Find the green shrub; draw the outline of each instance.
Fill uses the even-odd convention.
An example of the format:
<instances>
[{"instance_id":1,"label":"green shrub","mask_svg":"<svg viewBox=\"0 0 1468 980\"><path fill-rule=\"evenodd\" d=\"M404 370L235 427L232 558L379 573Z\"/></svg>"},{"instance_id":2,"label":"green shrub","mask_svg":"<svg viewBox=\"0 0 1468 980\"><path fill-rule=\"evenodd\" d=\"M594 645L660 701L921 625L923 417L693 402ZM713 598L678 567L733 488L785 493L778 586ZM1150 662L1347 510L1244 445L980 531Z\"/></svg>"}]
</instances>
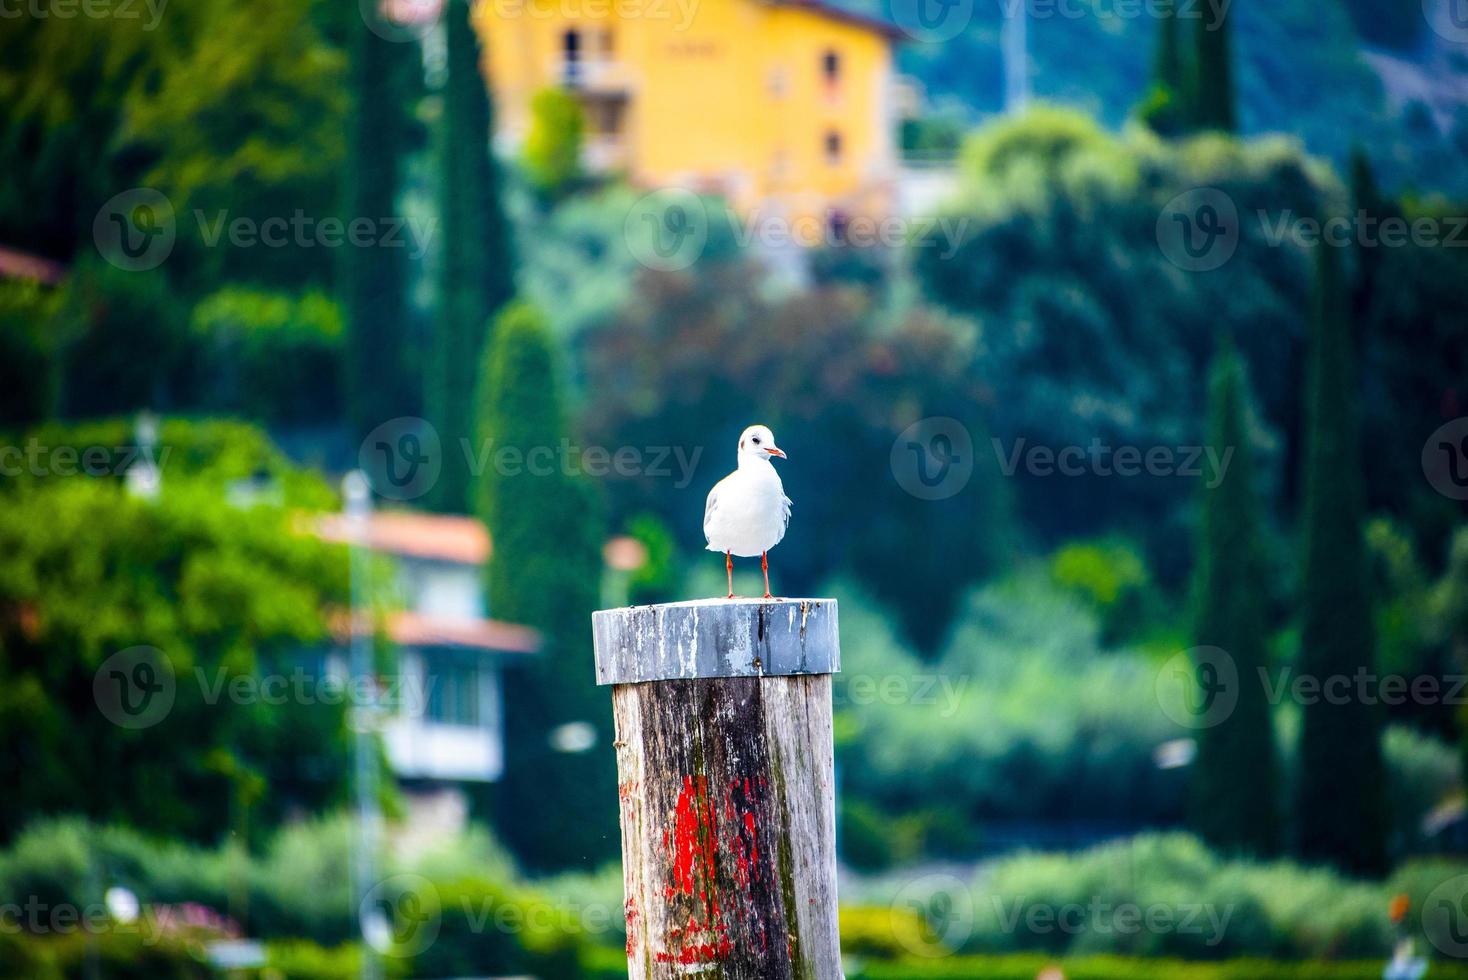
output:
<instances>
[{"instance_id":1,"label":"green shrub","mask_svg":"<svg viewBox=\"0 0 1468 980\"><path fill-rule=\"evenodd\" d=\"M337 303L324 293L312 291L297 295L230 286L205 298L193 309L191 329L201 362L197 367L210 381L208 390L201 393L201 406L209 410L232 412L273 423L331 420L342 413L341 376L344 338L343 315Z\"/></svg>"},{"instance_id":2,"label":"green shrub","mask_svg":"<svg viewBox=\"0 0 1468 980\"><path fill-rule=\"evenodd\" d=\"M0 426L28 425L54 411L58 381L55 352L47 329L55 314L58 294L53 290L31 282L17 280L0 282Z\"/></svg>"},{"instance_id":3,"label":"green shrub","mask_svg":"<svg viewBox=\"0 0 1468 980\"><path fill-rule=\"evenodd\" d=\"M136 931L76 931L39 936L26 933L0 933L0 980L88 980L95 976L109 980L212 980L217 975L204 961L201 948L197 944L178 937L150 937Z\"/></svg>"},{"instance_id":4,"label":"green shrub","mask_svg":"<svg viewBox=\"0 0 1468 980\"><path fill-rule=\"evenodd\" d=\"M1367 957L1387 952L1394 936L1387 918L1387 894L1375 887L1346 880L1329 870L1305 868L1286 862L1265 863L1221 860L1197 839L1183 834L1145 835L1071 855L1022 855L999 862L974 888L975 929L966 949L996 951L1041 950L1057 955L1097 953L1215 959L1251 954L1297 959ZM1157 911L1159 927L1124 929L1114 910L1121 906ZM1055 925L1060 909L1079 909L1069 913L1074 929Z\"/></svg>"},{"instance_id":5,"label":"green shrub","mask_svg":"<svg viewBox=\"0 0 1468 980\"><path fill-rule=\"evenodd\" d=\"M468 878L433 888L439 909L436 938L422 950L414 950L409 958L412 976L433 977L529 974L545 980L575 980L580 959L581 928L572 910L530 893L516 894L485 880Z\"/></svg>"},{"instance_id":6,"label":"green shrub","mask_svg":"<svg viewBox=\"0 0 1468 980\"><path fill-rule=\"evenodd\" d=\"M1079 542L1063 546L1051 558L1050 575L1058 587L1079 597L1095 610L1102 623L1103 642L1135 641L1144 625L1147 597L1154 587L1143 556L1136 548L1121 539L1092 542Z\"/></svg>"},{"instance_id":7,"label":"green shrub","mask_svg":"<svg viewBox=\"0 0 1468 980\"><path fill-rule=\"evenodd\" d=\"M1179 733L1158 704L1156 665L1130 650L1102 650L1095 615L1078 599L1059 590L1047 575L1027 572L977 591L964 603L951 638L937 663L924 664L899 642L871 604L841 586L827 590L842 599L843 672L835 678L833 691L842 735L837 751L842 771L844 809L861 802L874 811L847 810L844 822L857 834L848 844L867 849L860 859L868 868L908 857L900 841L884 844L876 838L893 830L882 819L915 814L914 801L935 801L946 813L930 812L911 828L920 850L952 853L977 848L980 821L1034 818L1170 822L1180 818L1186 773L1159 770L1152 759L1156 746ZM897 698L882 696L882 682L899 681ZM955 815L967 833L954 835Z\"/></svg>"},{"instance_id":8,"label":"green shrub","mask_svg":"<svg viewBox=\"0 0 1468 980\"><path fill-rule=\"evenodd\" d=\"M54 326L62 350L61 410L71 417L102 415L145 408L166 409L190 404L195 377L188 370L190 340L182 308L162 268L146 271L124 271L95 258L78 262L62 290Z\"/></svg>"},{"instance_id":9,"label":"green shrub","mask_svg":"<svg viewBox=\"0 0 1468 980\"><path fill-rule=\"evenodd\" d=\"M532 97L530 108L531 122L522 152L522 164L533 187L547 199L554 199L571 187L581 173L580 159L585 123L582 108L575 95L560 88L545 88Z\"/></svg>"},{"instance_id":10,"label":"green shrub","mask_svg":"<svg viewBox=\"0 0 1468 980\"><path fill-rule=\"evenodd\" d=\"M220 495L229 492L233 486L247 480L264 480L276 486L274 502L307 509L334 510L339 506L336 496L317 471L293 465L260 427L234 420L165 417L160 421L154 455L165 482L181 479L200 480ZM50 422L6 435L24 451L33 443L50 454L42 458L39 474L28 465L0 483L0 491L28 486L55 478L88 474L87 466L99 478L119 478L140 458L136 417L114 417L75 422ZM76 451L70 473L50 464L63 446ZM99 464L90 463L83 454L95 448L104 451Z\"/></svg>"},{"instance_id":11,"label":"green shrub","mask_svg":"<svg viewBox=\"0 0 1468 980\"><path fill-rule=\"evenodd\" d=\"M362 953L360 945L346 944L335 947L325 947L306 941L279 941L266 944L266 967L260 973L260 980L357 980L362 974ZM388 977L404 976L403 965L392 957L382 959L384 971Z\"/></svg>"}]
</instances>

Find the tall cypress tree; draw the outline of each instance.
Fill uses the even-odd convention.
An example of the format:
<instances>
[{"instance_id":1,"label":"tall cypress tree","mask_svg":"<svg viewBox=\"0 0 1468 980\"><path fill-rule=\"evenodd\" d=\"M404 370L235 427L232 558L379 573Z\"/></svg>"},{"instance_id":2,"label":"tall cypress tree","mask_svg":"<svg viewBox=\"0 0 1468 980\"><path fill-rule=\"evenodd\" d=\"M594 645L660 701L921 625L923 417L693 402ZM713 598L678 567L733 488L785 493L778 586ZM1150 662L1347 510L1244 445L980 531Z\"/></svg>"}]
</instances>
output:
<instances>
[{"instance_id":1,"label":"tall cypress tree","mask_svg":"<svg viewBox=\"0 0 1468 980\"><path fill-rule=\"evenodd\" d=\"M1154 62L1154 82L1180 96L1185 86L1185 71L1183 63L1177 16L1175 10L1168 10L1159 20L1156 52Z\"/></svg>"},{"instance_id":2,"label":"tall cypress tree","mask_svg":"<svg viewBox=\"0 0 1468 980\"><path fill-rule=\"evenodd\" d=\"M449 0L445 8L447 69L438 152L440 170L439 231L441 247L438 305L426 395L426 408L444 443L444 463L432 500L438 510L467 512L472 503L469 457L460 448L473 437L476 387L487 327L494 313L514 295L514 266L509 232L501 201L500 176L491 152L492 106L480 64L480 47L472 22L470 0Z\"/></svg>"},{"instance_id":3,"label":"tall cypress tree","mask_svg":"<svg viewBox=\"0 0 1468 980\"><path fill-rule=\"evenodd\" d=\"M347 328L345 364L349 419L357 439L383 421L417 411L420 398L408 323L409 250L400 236L389 236L389 220L400 213L397 204L404 148L408 138L407 95L419 62L416 43L390 41L373 30L363 18L354 18L350 75L353 105L349 122L343 182L343 219L349 228L365 219L375 231L368 238L346 234L341 256L341 292Z\"/></svg>"},{"instance_id":4,"label":"tall cypress tree","mask_svg":"<svg viewBox=\"0 0 1468 980\"><path fill-rule=\"evenodd\" d=\"M1373 618L1362 532L1364 509L1353 344L1338 249L1323 243L1315 246L1317 267L1309 354L1304 491L1301 633L1297 675L1319 679L1322 695L1303 705L1297 764L1295 811L1296 852L1305 859L1332 862L1355 873L1376 873L1385 869L1387 820L1379 709L1357 694L1356 672L1373 670ZM1344 690L1338 682L1332 694L1328 678L1347 677Z\"/></svg>"},{"instance_id":5,"label":"tall cypress tree","mask_svg":"<svg viewBox=\"0 0 1468 980\"><path fill-rule=\"evenodd\" d=\"M531 663L505 672L506 768L495 794L495 826L526 865L543 870L603 860L616 854L618 839L610 704L594 685L588 627L600 590L602 524L591 487L584 477L570 476L554 454L566 434L551 336L543 315L526 303L511 303L499 316L487 347L481 387L479 440L493 446L494 462L480 484L479 511L490 530L494 547L488 577L491 616L537 627L544 637L543 650ZM575 754L553 749L549 735L559 727L573 723L589 723L597 737L595 748Z\"/></svg>"},{"instance_id":6,"label":"tall cypress tree","mask_svg":"<svg viewBox=\"0 0 1468 980\"><path fill-rule=\"evenodd\" d=\"M1190 112L1186 103L1188 75L1183 59L1178 20L1175 10L1169 9L1163 13L1158 22L1152 82L1137 111L1140 120L1161 136L1170 137L1182 135L1190 123Z\"/></svg>"},{"instance_id":7,"label":"tall cypress tree","mask_svg":"<svg viewBox=\"0 0 1468 980\"><path fill-rule=\"evenodd\" d=\"M1235 131L1237 126L1227 14L1232 8L1225 8L1218 14L1216 22L1205 16L1198 18L1195 39L1195 53L1192 80L1186 101L1195 128L1207 130Z\"/></svg>"},{"instance_id":8,"label":"tall cypress tree","mask_svg":"<svg viewBox=\"0 0 1468 980\"><path fill-rule=\"evenodd\" d=\"M1239 677L1238 701L1226 719L1200 731L1191 787L1191 822L1201 836L1214 845L1230 851L1257 854L1274 853L1279 843L1279 779L1270 708L1264 687L1256 682L1259 669L1266 666L1265 565L1247 425L1247 388L1241 361L1231 342L1224 341L1215 358L1210 389L1210 443L1220 452L1233 452L1226 479L1204 493L1198 565L1195 577L1193 643L1222 648L1233 658Z\"/></svg>"}]
</instances>

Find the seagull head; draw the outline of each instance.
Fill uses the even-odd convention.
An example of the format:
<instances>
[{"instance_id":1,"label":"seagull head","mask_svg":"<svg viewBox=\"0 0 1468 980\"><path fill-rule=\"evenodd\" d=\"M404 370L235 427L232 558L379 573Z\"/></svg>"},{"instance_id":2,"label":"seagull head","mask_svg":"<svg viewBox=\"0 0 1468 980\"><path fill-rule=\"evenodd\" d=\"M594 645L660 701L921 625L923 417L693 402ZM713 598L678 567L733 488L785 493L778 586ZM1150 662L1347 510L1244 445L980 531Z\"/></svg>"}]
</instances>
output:
<instances>
[{"instance_id":1,"label":"seagull head","mask_svg":"<svg viewBox=\"0 0 1468 980\"><path fill-rule=\"evenodd\" d=\"M745 429L739 439L739 457L742 463L745 459L763 460L767 461L772 457L785 458L787 454L776 445L771 429L763 425L754 425Z\"/></svg>"}]
</instances>

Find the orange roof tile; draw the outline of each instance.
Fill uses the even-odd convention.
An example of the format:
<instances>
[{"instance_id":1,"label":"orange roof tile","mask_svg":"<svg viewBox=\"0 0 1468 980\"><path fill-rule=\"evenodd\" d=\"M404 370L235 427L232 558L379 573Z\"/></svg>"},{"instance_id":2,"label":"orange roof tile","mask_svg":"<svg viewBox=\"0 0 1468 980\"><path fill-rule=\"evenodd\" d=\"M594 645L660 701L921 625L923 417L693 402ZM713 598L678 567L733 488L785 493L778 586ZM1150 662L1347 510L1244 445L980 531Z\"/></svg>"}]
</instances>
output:
<instances>
[{"instance_id":1,"label":"orange roof tile","mask_svg":"<svg viewBox=\"0 0 1468 980\"><path fill-rule=\"evenodd\" d=\"M376 511L369 518L365 545L374 550L396 555L476 565L485 563L491 555L491 540L487 529L476 518L454 515L440 515L403 511ZM320 538L339 543L352 543L353 530L348 518L341 514L324 514L316 522L314 530Z\"/></svg>"},{"instance_id":2,"label":"orange roof tile","mask_svg":"<svg viewBox=\"0 0 1468 980\"><path fill-rule=\"evenodd\" d=\"M394 644L417 647L453 647L503 653L532 654L539 651L542 639L538 631L529 627L491 619L466 619L434 616L408 611L388 613L386 633ZM347 642L350 638L351 621L344 610L338 610L331 618L331 631L337 642ZM368 617L360 611L356 617L359 628L370 629Z\"/></svg>"}]
</instances>

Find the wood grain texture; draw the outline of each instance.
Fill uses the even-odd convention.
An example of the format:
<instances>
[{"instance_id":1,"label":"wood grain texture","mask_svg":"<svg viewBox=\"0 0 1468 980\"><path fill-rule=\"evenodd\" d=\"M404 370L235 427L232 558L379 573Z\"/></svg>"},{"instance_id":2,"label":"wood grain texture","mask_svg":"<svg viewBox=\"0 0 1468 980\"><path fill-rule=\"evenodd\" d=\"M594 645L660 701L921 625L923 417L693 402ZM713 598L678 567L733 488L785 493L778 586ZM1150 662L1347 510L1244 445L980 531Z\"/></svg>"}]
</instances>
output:
<instances>
[{"instance_id":1,"label":"wood grain texture","mask_svg":"<svg viewBox=\"0 0 1468 980\"><path fill-rule=\"evenodd\" d=\"M839 980L841 973L837 922L830 675L677 679L613 687L630 979L701 977L723 980Z\"/></svg>"}]
</instances>

